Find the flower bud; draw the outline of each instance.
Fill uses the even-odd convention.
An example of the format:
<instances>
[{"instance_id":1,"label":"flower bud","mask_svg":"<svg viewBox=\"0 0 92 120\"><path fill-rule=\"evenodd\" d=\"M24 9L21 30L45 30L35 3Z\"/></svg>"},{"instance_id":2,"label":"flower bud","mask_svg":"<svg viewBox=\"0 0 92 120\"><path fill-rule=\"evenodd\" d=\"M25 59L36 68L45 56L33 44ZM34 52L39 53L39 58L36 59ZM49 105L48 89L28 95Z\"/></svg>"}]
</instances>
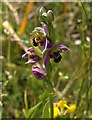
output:
<instances>
[{"instance_id":1,"label":"flower bud","mask_svg":"<svg viewBox=\"0 0 92 120\"><path fill-rule=\"evenodd\" d=\"M43 21L46 25L48 21L47 18L47 13L42 13L39 18L42 23Z\"/></svg>"},{"instance_id":2,"label":"flower bud","mask_svg":"<svg viewBox=\"0 0 92 120\"><path fill-rule=\"evenodd\" d=\"M46 9L43 7L41 7L39 11L39 12L42 16L43 13L46 13Z\"/></svg>"},{"instance_id":3,"label":"flower bud","mask_svg":"<svg viewBox=\"0 0 92 120\"><path fill-rule=\"evenodd\" d=\"M34 75L36 78L42 80L40 79L45 79L43 78L47 75L46 74L43 70L36 66L33 66L32 69L32 71Z\"/></svg>"},{"instance_id":4,"label":"flower bud","mask_svg":"<svg viewBox=\"0 0 92 120\"><path fill-rule=\"evenodd\" d=\"M52 10L49 10L47 13L47 20L50 22L54 21L54 15Z\"/></svg>"}]
</instances>

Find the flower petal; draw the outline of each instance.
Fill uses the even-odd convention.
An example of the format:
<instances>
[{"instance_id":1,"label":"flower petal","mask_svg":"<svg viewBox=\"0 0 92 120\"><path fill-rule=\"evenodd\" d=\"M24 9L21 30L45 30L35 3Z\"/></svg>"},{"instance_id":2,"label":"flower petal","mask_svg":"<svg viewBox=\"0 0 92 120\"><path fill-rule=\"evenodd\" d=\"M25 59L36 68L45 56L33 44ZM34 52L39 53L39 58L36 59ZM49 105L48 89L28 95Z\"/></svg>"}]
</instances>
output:
<instances>
[{"instance_id":1,"label":"flower petal","mask_svg":"<svg viewBox=\"0 0 92 120\"><path fill-rule=\"evenodd\" d=\"M50 51L48 52L47 53L44 58L43 63L43 68L45 68L49 62L50 60Z\"/></svg>"},{"instance_id":2,"label":"flower petal","mask_svg":"<svg viewBox=\"0 0 92 120\"><path fill-rule=\"evenodd\" d=\"M63 45L59 45L58 47L60 48L61 52L66 52L70 49L68 47Z\"/></svg>"},{"instance_id":3,"label":"flower petal","mask_svg":"<svg viewBox=\"0 0 92 120\"><path fill-rule=\"evenodd\" d=\"M35 30L40 31L44 32L42 31L44 31L43 28L39 27L36 27Z\"/></svg>"},{"instance_id":4,"label":"flower petal","mask_svg":"<svg viewBox=\"0 0 92 120\"><path fill-rule=\"evenodd\" d=\"M45 35L43 36L46 36L46 34L43 28L39 27L36 27L35 30L39 31L37 32L41 32Z\"/></svg>"},{"instance_id":5,"label":"flower petal","mask_svg":"<svg viewBox=\"0 0 92 120\"><path fill-rule=\"evenodd\" d=\"M27 51L29 51L29 52L34 54L35 51L34 50L31 46Z\"/></svg>"},{"instance_id":6,"label":"flower petal","mask_svg":"<svg viewBox=\"0 0 92 120\"><path fill-rule=\"evenodd\" d=\"M53 108L53 114L54 118L58 117L59 115L59 108L55 106ZM50 107L49 110L49 115L51 111L50 112Z\"/></svg>"},{"instance_id":7,"label":"flower petal","mask_svg":"<svg viewBox=\"0 0 92 120\"><path fill-rule=\"evenodd\" d=\"M28 58L30 54L30 52L27 52L21 56L24 58Z\"/></svg>"},{"instance_id":8,"label":"flower petal","mask_svg":"<svg viewBox=\"0 0 92 120\"><path fill-rule=\"evenodd\" d=\"M48 40L47 41L47 48L51 48L52 47L52 43Z\"/></svg>"},{"instance_id":9,"label":"flower petal","mask_svg":"<svg viewBox=\"0 0 92 120\"><path fill-rule=\"evenodd\" d=\"M42 53L44 53L47 47L47 38L45 37L43 42L41 43L42 47Z\"/></svg>"},{"instance_id":10,"label":"flower petal","mask_svg":"<svg viewBox=\"0 0 92 120\"><path fill-rule=\"evenodd\" d=\"M48 29L47 25L43 22L41 22L41 23L46 34L48 34Z\"/></svg>"},{"instance_id":11,"label":"flower petal","mask_svg":"<svg viewBox=\"0 0 92 120\"><path fill-rule=\"evenodd\" d=\"M54 112L54 118L55 118L59 115L59 111L58 107L55 107L53 108Z\"/></svg>"},{"instance_id":12,"label":"flower petal","mask_svg":"<svg viewBox=\"0 0 92 120\"><path fill-rule=\"evenodd\" d=\"M76 109L76 104L72 104L67 111L69 113L71 113L75 111Z\"/></svg>"},{"instance_id":13,"label":"flower petal","mask_svg":"<svg viewBox=\"0 0 92 120\"><path fill-rule=\"evenodd\" d=\"M21 56L24 58L28 58L31 54L35 55L35 52L33 48L32 47L28 48L28 49L26 53Z\"/></svg>"},{"instance_id":14,"label":"flower petal","mask_svg":"<svg viewBox=\"0 0 92 120\"><path fill-rule=\"evenodd\" d=\"M40 57L36 56L38 57L34 57L33 59L29 59L26 63L27 64L34 64L40 60Z\"/></svg>"},{"instance_id":15,"label":"flower petal","mask_svg":"<svg viewBox=\"0 0 92 120\"><path fill-rule=\"evenodd\" d=\"M67 101L65 100L60 100L57 104L57 106L63 109L65 104L66 105L67 105Z\"/></svg>"},{"instance_id":16,"label":"flower petal","mask_svg":"<svg viewBox=\"0 0 92 120\"><path fill-rule=\"evenodd\" d=\"M34 74L37 79L43 79L46 75L46 74L43 70L36 66L33 66L32 69L33 74Z\"/></svg>"}]
</instances>

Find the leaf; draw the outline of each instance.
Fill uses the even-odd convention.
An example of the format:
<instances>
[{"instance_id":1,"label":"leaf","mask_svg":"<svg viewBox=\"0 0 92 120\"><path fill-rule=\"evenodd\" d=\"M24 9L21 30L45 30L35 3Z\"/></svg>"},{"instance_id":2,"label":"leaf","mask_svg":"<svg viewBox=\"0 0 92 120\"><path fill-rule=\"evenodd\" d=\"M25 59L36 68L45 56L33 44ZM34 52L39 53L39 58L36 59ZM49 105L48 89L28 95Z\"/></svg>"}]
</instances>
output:
<instances>
[{"instance_id":1,"label":"leaf","mask_svg":"<svg viewBox=\"0 0 92 120\"><path fill-rule=\"evenodd\" d=\"M43 94L41 96L40 101L44 101L47 97L48 95L47 90L45 90Z\"/></svg>"},{"instance_id":2,"label":"leaf","mask_svg":"<svg viewBox=\"0 0 92 120\"><path fill-rule=\"evenodd\" d=\"M1 120L2 116L2 109L0 107L0 120Z\"/></svg>"},{"instance_id":3,"label":"leaf","mask_svg":"<svg viewBox=\"0 0 92 120\"><path fill-rule=\"evenodd\" d=\"M54 94L54 91L52 83L50 80L51 79L45 78L45 81L46 89L49 95L50 94Z\"/></svg>"},{"instance_id":4,"label":"leaf","mask_svg":"<svg viewBox=\"0 0 92 120\"><path fill-rule=\"evenodd\" d=\"M50 23L48 23L48 26L49 36L51 40L51 42L55 43L55 35L53 25Z\"/></svg>"},{"instance_id":5,"label":"leaf","mask_svg":"<svg viewBox=\"0 0 92 120\"><path fill-rule=\"evenodd\" d=\"M47 78L49 78L50 80L52 69L51 63L49 62L46 68Z\"/></svg>"},{"instance_id":6,"label":"leaf","mask_svg":"<svg viewBox=\"0 0 92 120\"><path fill-rule=\"evenodd\" d=\"M39 18L40 22L44 22L46 25L48 22L46 18L46 16L42 15L40 15Z\"/></svg>"},{"instance_id":7,"label":"leaf","mask_svg":"<svg viewBox=\"0 0 92 120\"><path fill-rule=\"evenodd\" d=\"M42 16L43 13L46 13L46 9L42 6L39 11L39 12Z\"/></svg>"},{"instance_id":8,"label":"leaf","mask_svg":"<svg viewBox=\"0 0 92 120\"><path fill-rule=\"evenodd\" d=\"M44 106L42 114L42 118L49 118L49 102L48 100Z\"/></svg>"},{"instance_id":9,"label":"leaf","mask_svg":"<svg viewBox=\"0 0 92 120\"><path fill-rule=\"evenodd\" d=\"M54 15L52 10L48 10L47 15L47 17L49 22L53 22L54 20Z\"/></svg>"},{"instance_id":10,"label":"leaf","mask_svg":"<svg viewBox=\"0 0 92 120\"><path fill-rule=\"evenodd\" d=\"M28 110L27 117L28 119L32 114L42 103L43 102L41 102L40 102Z\"/></svg>"}]
</instances>

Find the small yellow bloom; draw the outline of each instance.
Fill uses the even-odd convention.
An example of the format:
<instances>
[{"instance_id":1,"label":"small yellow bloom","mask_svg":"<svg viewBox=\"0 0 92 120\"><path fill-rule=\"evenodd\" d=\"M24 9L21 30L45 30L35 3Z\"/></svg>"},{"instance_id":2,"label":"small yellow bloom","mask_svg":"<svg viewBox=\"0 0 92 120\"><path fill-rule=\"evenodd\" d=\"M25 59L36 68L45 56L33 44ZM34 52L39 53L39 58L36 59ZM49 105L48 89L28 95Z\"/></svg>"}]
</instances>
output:
<instances>
[{"instance_id":1,"label":"small yellow bloom","mask_svg":"<svg viewBox=\"0 0 92 120\"><path fill-rule=\"evenodd\" d=\"M54 118L58 117L59 113L59 108L55 106L54 108L53 106L53 114ZM49 114L50 112L50 107L49 109Z\"/></svg>"},{"instance_id":2,"label":"small yellow bloom","mask_svg":"<svg viewBox=\"0 0 92 120\"><path fill-rule=\"evenodd\" d=\"M67 101L65 100L61 100L57 103L57 107L59 107L63 109L64 109L64 106L67 105Z\"/></svg>"},{"instance_id":3,"label":"small yellow bloom","mask_svg":"<svg viewBox=\"0 0 92 120\"><path fill-rule=\"evenodd\" d=\"M76 104L72 104L71 107L70 105L67 111L67 113L71 113L75 111L76 109Z\"/></svg>"},{"instance_id":4,"label":"small yellow bloom","mask_svg":"<svg viewBox=\"0 0 92 120\"><path fill-rule=\"evenodd\" d=\"M53 106L53 110L54 114L53 112L54 118L55 118L59 116L60 115L61 116L62 115L66 115L67 113L71 113L75 111L76 109L76 104L73 104L70 106L69 107L66 100L60 100L60 101L56 103L55 102ZM60 108L60 109L59 110L59 108ZM66 109L65 110L65 108L66 108Z\"/></svg>"},{"instance_id":5,"label":"small yellow bloom","mask_svg":"<svg viewBox=\"0 0 92 120\"><path fill-rule=\"evenodd\" d=\"M64 104L64 107L68 109L71 108L66 104Z\"/></svg>"},{"instance_id":6,"label":"small yellow bloom","mask_svg":"<svg viewBox=\"0 0 92 120\"><path fill-rule=\"evenodd\" d=\"M53 107L54 114L54 118L55 118L59 115L59 111L58 107Z\"/></svg>"}]
</instances>

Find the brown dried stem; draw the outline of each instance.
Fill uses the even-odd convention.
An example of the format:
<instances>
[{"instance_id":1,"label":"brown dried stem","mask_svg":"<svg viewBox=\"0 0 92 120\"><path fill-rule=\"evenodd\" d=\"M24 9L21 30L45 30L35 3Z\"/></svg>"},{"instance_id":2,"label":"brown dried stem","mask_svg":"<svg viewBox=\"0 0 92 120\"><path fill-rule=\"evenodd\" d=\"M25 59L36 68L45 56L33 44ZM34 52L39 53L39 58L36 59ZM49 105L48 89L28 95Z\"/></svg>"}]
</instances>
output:
<instances>
[{"instance_id":1,"label":"brown dried stem","mask_svg":"<svg viewBox=\"0 0 92 120\"><path fill-rule=\"evenodd\" d=\"M17 24L19 25L20 23L20 19L17 11L15 7L13 6L12 5L8 0L6 0L5 4L6 4L11 11L12 11L15 18Z\"/></svg>"},{"instance_id":2,"label":"brown dried stem","mask_svg":"<svg viewBox=\"0 0 92 120\"><path fill-rule=\"evenodd\" d=\"M4 27L7 32L8 30L9 35L10 35L15 39L12 41L16 41L19 45L24 51L28 51L26 50L28 49L26 45L21 42L21 40L14 30L11 25L8 21L4 21L3 23L3 27Z\"/></svg>"}]
</instances>

